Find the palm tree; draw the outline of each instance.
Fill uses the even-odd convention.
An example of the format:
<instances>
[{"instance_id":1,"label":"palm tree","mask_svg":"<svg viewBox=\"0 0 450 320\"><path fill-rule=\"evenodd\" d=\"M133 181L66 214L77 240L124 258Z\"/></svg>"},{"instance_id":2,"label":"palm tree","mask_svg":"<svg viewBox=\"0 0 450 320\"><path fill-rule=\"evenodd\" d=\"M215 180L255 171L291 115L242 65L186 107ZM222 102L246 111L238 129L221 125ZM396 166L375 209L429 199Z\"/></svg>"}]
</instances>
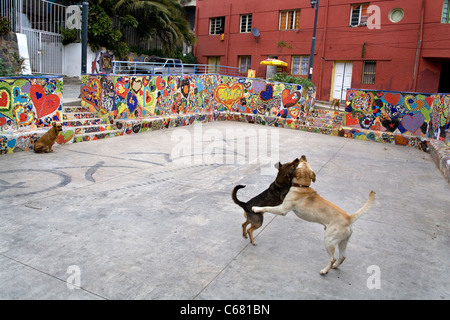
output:
<instances>
[{"instance_id":1,"label":"palm tree","mask_svg":"<svg viewBox=\"0 0 450 320\"><path fill-rule=\"evenodd\" d=\"M162 47L166 52L173 52L184 44L191 45L195 44L196 40L195 36L189 26L189 24L184 17L184 7L176 0L117 0L112 10L115 14L121 17L133 17L137 23L136 32L141 39L157 38L161 41Z\"/></svg>"},{"instance_id":2,"label":"palm tree","mask_svg":"<svg viewBox=\"0 0 450 320\"><path fill-rule=\"evenodd\" d=\"M165 52L172 53L182 46L184 43L189 46L196 43L196 38L185 17L184 7L176 0L89 0L91 14L90 19L98 20L98 14L106 13L110 18L114 16L120 18L121 23L121 27L131 27L135 30L140 39L145 40L157 38ZM107 38L111 38L113 42L117 41L118 34L111 24L104 18L102 23L97 22L98 27L94 36L93 31L90 25L90 31L89 42L94 41L100 46L108 46ZM67 5L77 3L81 0L59 0L59 2ZM112 33L111 37L106 37L102 32L106 34Z\"/></svg>"}]
</instances>

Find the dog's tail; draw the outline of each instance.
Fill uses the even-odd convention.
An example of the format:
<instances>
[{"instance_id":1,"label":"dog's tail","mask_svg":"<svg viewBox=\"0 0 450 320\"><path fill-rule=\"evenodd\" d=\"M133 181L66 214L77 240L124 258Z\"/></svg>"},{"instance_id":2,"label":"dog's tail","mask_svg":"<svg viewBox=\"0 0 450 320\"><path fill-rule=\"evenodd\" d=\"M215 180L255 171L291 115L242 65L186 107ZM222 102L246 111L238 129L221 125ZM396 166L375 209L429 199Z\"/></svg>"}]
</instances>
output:
<instances>
[{"instance_id":1,"label":"dog's tail","mask_svg":"<svg viewBox=\"0 0 450 320\"><path fill-rule=\"evenodd\" d=\"M359 210L352 215L351 216L351 223L353 223L365 213L369 211L373 205L375 200L375 192L373 191L372 190L369 194L368 200L366 202Z\"/></svg>"},{"instance_id":2,"label":"dog's tail","mask_svg":"<svg viewBox=\"0 0 450 320\"><path fill-rule=\"evenodd\" d=\"M245 203L241 201L237 198L237 191L240 189L245 188L245 185L239 185L235 186L232 192L232 195L231 195L234 202L245 210L246 210L246 203Z\"/></svg>"}]
</instances>

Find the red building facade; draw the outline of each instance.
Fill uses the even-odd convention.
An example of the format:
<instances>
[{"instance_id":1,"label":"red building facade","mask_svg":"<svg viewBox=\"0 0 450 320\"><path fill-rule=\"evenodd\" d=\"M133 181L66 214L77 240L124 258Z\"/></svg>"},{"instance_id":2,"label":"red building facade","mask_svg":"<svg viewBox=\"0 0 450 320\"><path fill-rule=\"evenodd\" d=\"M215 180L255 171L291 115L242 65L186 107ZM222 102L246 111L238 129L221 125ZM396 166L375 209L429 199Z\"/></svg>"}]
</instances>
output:
<instances>
[{"instance_id":1,"label":"red building facade","mask_svg":"<svg viewBox=\"0 0 450 320\"><path fill-rule=\"evenodd\" d=\"M450 92L450 31L449 0L375 0L369 1L347 0L320 0L319 4L312 81L317 87L316 98L320 100L345 99L346 88L353 88L434 93ZM198 43L194 51L199 63L239 66L244 77L248 68L256 70L256 77L265 78L272 70L259 62L270 57L275 57L288 63L284 71L298 76L307 77L314 22L314 11L309 0L197 0L195 27Z\"/></svg>"}]
</instances>

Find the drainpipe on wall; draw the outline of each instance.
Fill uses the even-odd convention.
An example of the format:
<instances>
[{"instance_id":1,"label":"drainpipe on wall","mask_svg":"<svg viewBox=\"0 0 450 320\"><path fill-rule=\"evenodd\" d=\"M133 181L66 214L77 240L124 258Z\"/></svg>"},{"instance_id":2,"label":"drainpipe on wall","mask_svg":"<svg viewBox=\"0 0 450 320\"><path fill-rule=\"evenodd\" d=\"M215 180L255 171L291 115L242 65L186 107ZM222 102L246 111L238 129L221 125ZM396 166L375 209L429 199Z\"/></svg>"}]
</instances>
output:
<instances>
[{"instance_id":1,"label":"drainpipe on wall","mask_svg":"<svg viewBox=\"0 0 450 320\"><path fill-rule=\"evenodd\" d=\"M323 65L324 65L325 55L326 45L327 33L329 4L329 0L327 0L327 1L325 9L325 22L323 32L323 42L322 46L321 63L321 68L320 72L319 81L317 85L316 86L316 97L321 97L322 89L322 85L324 68ZM332 99L332 95L330 90L330 102Z\"/></svg>"},{"instance_id":2,"label":"drainpipe on wall","mask_svg":"<svg viewBox=\"0 0 450 320\"><path fill-rule=\"evenodd\" d=\"M228 22L226 25L226 30L228 30L228 32L227 33L224 29L224 33L228 36L226 36L226 42L225 63L226 66L229 66L229 56L228 58L229 48L230 30L231 18L232 4L230 3L229 7Z\"/></svg>"},{"instance_id":3,"label":"drainpipe on wall","mask_svg":"<svg viewBox=\"0 0 450 320\"><path fill-rule=\"evenodd\" d=\"M200 7L196 6L195 18L194 33L196 38L198 39L198 22L199 12L199 8ZM193 52L195 57L197 57L197 45L194 45L194 52Z\"/></svg>"},{"instance_id":4,"label":"drainpipe on wall","mask_svg":"<svg viewBox=\"0 0 450 320\"><path fill-rule=\"evenodd\" d=\"M418 39L416 53L414 69L414 71L413 92L417 92L417 87L419 72L420 59L423 41L423 36L424 16L424 12L425 0L422 0L420 23Z\"/></svg>"}]
</instances>

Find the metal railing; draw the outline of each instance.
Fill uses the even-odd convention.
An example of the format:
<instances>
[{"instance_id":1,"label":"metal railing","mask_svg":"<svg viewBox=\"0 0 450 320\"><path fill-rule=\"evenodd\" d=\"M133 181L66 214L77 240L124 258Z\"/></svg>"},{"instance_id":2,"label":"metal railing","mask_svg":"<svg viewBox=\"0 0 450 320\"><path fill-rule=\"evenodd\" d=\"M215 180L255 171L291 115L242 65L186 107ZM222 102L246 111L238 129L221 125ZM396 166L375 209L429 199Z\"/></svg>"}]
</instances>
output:
<instances>
[{"instance_id":1,"label":"metal railing","mask_svg":"<svg viewBox=\"0 0 450 320\"><path fill-rule=\"evenodd\" d=\"M8 17L11 23L11 31L26 34L31 68L32 73L57 74L62 74L63 70L62 57L62 52L63 48L62 41L61 28L65 22L65 14L66 6L46 0L0 0L0 16L4 16Z\"/></svg>"},{"instance_id":2,"label":"metal railing","mask_svg":"<svg viewBox=\"0 0 450 320\"><path fill-rule=\"evenodd\" d=\"M232 76L239 76L239 68L219 65L193 64L166 63L148 62L124 61L112 61L112 66L113 74L133 75L138 74L190 74L216 74Z\"/></svg>"}]
</instances>

